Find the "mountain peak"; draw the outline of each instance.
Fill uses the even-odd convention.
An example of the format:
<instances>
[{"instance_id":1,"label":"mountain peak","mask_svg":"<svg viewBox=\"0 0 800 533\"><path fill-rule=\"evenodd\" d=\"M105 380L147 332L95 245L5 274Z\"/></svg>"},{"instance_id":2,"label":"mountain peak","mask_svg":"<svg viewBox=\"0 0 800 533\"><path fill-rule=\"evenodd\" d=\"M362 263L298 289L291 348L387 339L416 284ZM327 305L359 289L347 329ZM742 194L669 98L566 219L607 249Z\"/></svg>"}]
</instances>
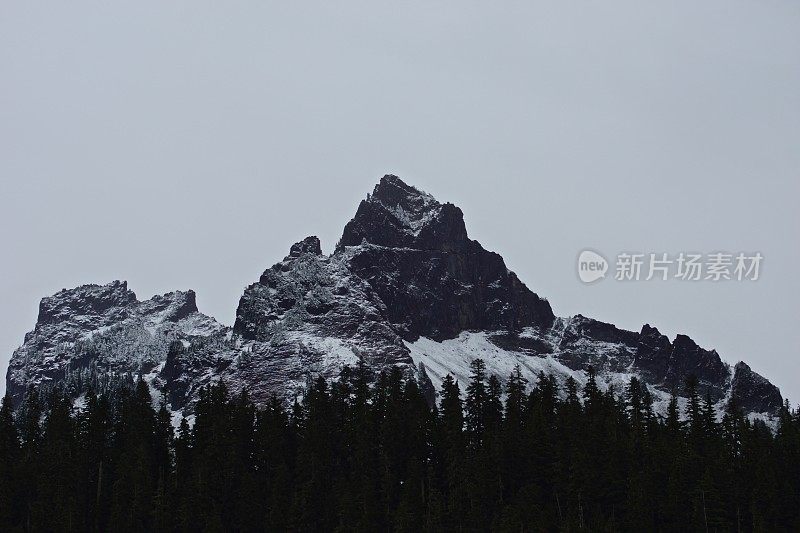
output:
<instances>
[{"instance_id":1,"label":"mountain peak","mask_svg":"<svg viewBox=\"0 0 800 533\"><path fill-rule=\"evenodd\" d=\"M396 176L386 174L361 204L353 218L346 226L335 253L347 262L350 271L368 282L386 306L388 319L405 340L414 340L421 336L437 339L452 338L467 329L492 329L513 330L532 325L550 326L554 318L550 305L528 289L506 266L500 255L486 250L479 243L468 238L461 209L450 203L441 203L428 194L405 183Z\"/></svg>"},{"instance_id":2,"label":"mountain peak","mask_svg":"<svg viewBox=\"0 0 800 533\"><path fill-rule=\"evenodd\" d=\"M42 324L53 323L75 315L102 316L124 309L137 301L135 293L128 289L126 281L115 280L105 285L89 284L83 285L70 289L64 289L51 296L42 298L40 302L37 323Z\"/></svg>"},{"instance_id":3,"label":"mountain peak","mask_svg":"<svg viewBox=\"0 0 800 533\"><path fill-rule=\"evenodd\" d=\"M175 291L161 295L155 295L151 299L139 303L137 311L142 314L157 316L161 319L176 322L194 313L199 312L196 303L196 294L192 289L185 291Z\"/></svg>"},{"instance_id":4,"label":"mountain peak","mask_svg":"<svg viewBox=\"0 0 800 533\"><path fill-rule=\"evenodd\" d=\"M303 254L322 255L320 239L315 236L309 236L304 239L292 245L290 249L289 257L298 257Z\"/></svg>"},{"instance_id":5,"label":"mountain peak","mask_svg":"<svg viewBox=\"0 0 800 533\"><path fill-rule=\"evenodd\" d=\"M385 175L374 188L372 193L365 201L378 207L381 215L391 219L399 229L408 234L418 236L424 227L433 221L440 211L442 206L434 197L427 193L407 184L396 175Z\"/></svg>"},{"instance_id":6,"label":"mountain peak","mask_svg":"<svg viewBox=\"0 0 800 533\"><path fill-rule=\"evenodd\" d=\"M421 214L437 208L441 205L429 194L405 183L402 179L394 175L389 174L382 177L378 184L374 187L373 192L367 200L378 201L391 210L401 210L411 215Z\"/></svg>"},{"instance_id":7,"label":"mountain peak","mask_svg":"<svg viewBox=\"0 0 800 533\"><path fill-rule=\"evenodd\" d=\"M347 246L355 246L365 243L394 248L437 249L447 250L464 249L468 242L467 234L463 219L463 214L459 208L449 203L442 204L429 194L405 183L399 177L392 175L385 175L374 188L372 194L362 201L353 219L347 224L336 250L341 251Z\"/></svg>"},{"instance_id":8,"label":"mountain peak","mask_svg":"<svg viewBox=\"0 0 800 533\"><path fill-rule=\"evenodd\" d=\"M782 407L782 397L778 388L761 375L755 372L745 363L741 361L735 365L731 385L731 396L738 403L739 407L751 412L775 412Z\"/></svg>"}]
</instances>

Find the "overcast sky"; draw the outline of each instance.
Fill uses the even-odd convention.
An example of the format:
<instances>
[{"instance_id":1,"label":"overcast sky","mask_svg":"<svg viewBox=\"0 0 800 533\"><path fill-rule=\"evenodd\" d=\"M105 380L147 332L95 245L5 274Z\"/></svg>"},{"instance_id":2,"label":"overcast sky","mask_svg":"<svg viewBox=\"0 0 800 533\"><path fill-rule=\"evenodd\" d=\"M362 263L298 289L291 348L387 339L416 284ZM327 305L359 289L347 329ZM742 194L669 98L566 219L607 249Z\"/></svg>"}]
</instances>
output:
<instances>
[{"instance_id":1,"label":"overcast sky","mask_svg":"<svg viewBox=\"0 0 800 533\"><path fill-rule=\"evenodd\" d=\"M742 359L775 383L796 404L800 399L798 201L800 190L800 3L793 1L636 2L421 2L417 4L364 2L1 2L0 9L0 360L4 372L11 353L35 323L39 298L63 288L124 278L141 299L176 289L196 289L201 310L231 325L241 291L304 236L316 233L329 253L360 200L388 172L463 208L470 237L504 256L510 268L561 315L584 314L637 331L646 321L670 336L684 332L732 364ZM575 257L586 246L601 252L760 251L765 258L758 282L617 282L610 278L587 287L576 276Z\"/></svg>"}]
</instances>

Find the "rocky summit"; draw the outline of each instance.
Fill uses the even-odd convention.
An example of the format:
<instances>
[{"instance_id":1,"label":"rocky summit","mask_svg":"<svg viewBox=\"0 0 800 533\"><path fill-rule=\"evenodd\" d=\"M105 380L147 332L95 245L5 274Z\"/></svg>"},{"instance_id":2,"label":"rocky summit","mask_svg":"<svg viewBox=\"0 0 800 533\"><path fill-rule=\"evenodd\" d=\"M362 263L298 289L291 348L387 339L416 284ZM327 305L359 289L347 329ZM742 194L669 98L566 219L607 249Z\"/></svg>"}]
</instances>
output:
<instances>
[{"instance_id":1,"label":"rocky summit","mask_svg":"<svg viewBox=\"0 0 800 533\"><path fill-rule=\"evenodd\" d=\"M418 379L431 402L444 376L450 373L466 387L470 361L482 357L489 371L504 380L517 364L530 383L544 370L563 382L571 376L581 385L592 368L602 389L621 390L634 375L649 385L658 412L664 412L672 392L679 393L687 375L697 376L701 392L722 407L733 398L753 417L771 421L783 404L779 390L742 361L731 367L713 350L704 349L684 334L670 340L649 324L633 332L581 315L556 318L548 302L529 289L505 264L502 257L469 238L460 208L444 203L388 174L360 204L331 255L323 255L319 239L312 236L291 246L288 255L267 270L242 294L232 329L197 311L194 291L176 291L140 302L124 281L66 289L41 301L37 323L13 355L7 372L7 391L18 404L30 388L42 392L60 386L78 400L89 387L103 392L142 376L159 402L162 397L174 413L191 416L200 387L222 380L234 392L245 390L260 404L275 395L288 401L302 394L309 380L322 376L334 380L345 367L362 363L375 374L395 366Z\"/></svg>"}]
</instances>

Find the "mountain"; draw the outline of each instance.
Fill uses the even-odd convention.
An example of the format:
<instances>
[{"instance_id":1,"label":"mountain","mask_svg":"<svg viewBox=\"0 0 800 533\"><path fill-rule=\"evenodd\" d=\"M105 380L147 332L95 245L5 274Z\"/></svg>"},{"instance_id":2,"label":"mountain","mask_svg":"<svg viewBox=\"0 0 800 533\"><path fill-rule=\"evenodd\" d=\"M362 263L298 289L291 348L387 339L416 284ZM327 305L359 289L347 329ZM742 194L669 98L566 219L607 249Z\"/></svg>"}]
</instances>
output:
<instances>
[{"instance_id":1,"label":"mountain","mask_svg":"<svg viewBox=\"0 0 800 533\"><path fill-rule=\"evenodd\" d=\"M664 411L672 391L679 392L688 374L698 377L701 394L710 396L720 410L732 397L753 417L771 420L783 404L779 390L741 361L732 368L715 351L702 348L684 334L671 341L649 324L636 333L585 316L555 317L548 301L531 291L505 264L501 256L468 237L462 211L387 174L359 206L331 255L323 255L319 239L312 236L291 246L288 256L268 269L242 294L232 329L197 311L193 291L178 291L141 301L119 280L104 286L86 285L42 299L36 325L12 356L7 375L7 390L17 404L31 385L42 391L61 385L77 398L89 386L101 391L141 374L157 396L163 395L173 412L190 415L200 387L221 379L234 393L245 389L256 402L265 402L274 394L288 400L300 395L311 377L337 378L344 366L363 362L374 373L396 366L417 377L430 401L448 372L466 386L470 360L481 357L489 371L504 380L517 364L531 383L541 371L552 373L562 383L570 376L583 385L592 366L602 388L623 389L634 375L649 385L658 411Z\"/></svg>"},{"instance_id":2,"label":"mountain","mask_svg":"<svg viewBox=\"0 0 800 533\"><path fill-rule=\"evenodd\" d=\"M65 289L40 301L37 324L25 337L24 344L13 353L7 373L7 392L18 402L29 387L44 389L60 382L79 394L88 385L102 388L119 376L138 373L156 376L162 371L168 349L172 343L188 346L213 338L224 337L228 329L197 310L194 291L176 291L140 302L124 281L115 281L103 286L86 285L73 289Z\"/></svg>"}]
</instances>

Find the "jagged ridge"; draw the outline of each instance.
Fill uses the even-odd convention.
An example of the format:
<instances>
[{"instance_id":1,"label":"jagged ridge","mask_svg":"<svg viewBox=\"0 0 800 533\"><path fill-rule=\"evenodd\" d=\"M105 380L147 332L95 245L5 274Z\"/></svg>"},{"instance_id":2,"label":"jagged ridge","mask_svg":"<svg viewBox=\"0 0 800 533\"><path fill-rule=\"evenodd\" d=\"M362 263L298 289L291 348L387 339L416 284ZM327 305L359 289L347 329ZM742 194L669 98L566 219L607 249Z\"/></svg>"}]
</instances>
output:
<instances>
[{"instance_id":1,"label":"jagged ridge","mask_svg":"<svg viewBox=\"0 0 800 533\"><path fill-rule=\"evenodd\" d=\"M433 400L432 388L446 372L466 380L465 367L475 356L489 360L489 367L505 378L510 365L520 364L531 381L541 369L582 382L590 365L598 371L602 386L617 385L634 374L650 385L658 401L679 388L688 373L698 376L703 393L722 403L733 397L750 413L775 414L783 402L778 389L741 362L731 369L714 350L704 350L682 334L672 341L647 324L637 333L579 315L569 318L555 318L548 302L527 288L506 266L502 258L468 237L461 210L408 185L395 176L384 176L360 206L330 257L322 254L319 239L311 236L291 246L289 255L264 272L242 295L232 330L197 311L193 291L176 292L139 302L124 282L77 287L43 299L36 326L13 355L7 377L8 392L19 402L27 386L67 383L75 393L106 374L139 373L158 391L164 392L173 410L190 412L199 387L223 379L235 392L246 388L259 403L276 394L288 399L302 392L308 379L320 375L334 379L344 366L363 361L375 372L397 365L418 377Z\"/></svg>"},{"instance_id":2,"label":"jagged ridge","mask_svg":"<svg viewBox=\"0 0 800 533\"><path fill-rule=\"evenodd\" d=\"M147 374L164 362L168 346L174 341L190 342L194 339L223 334L228 329L197 310L194 291L176 291L139 302L125 281L114 281L106 285L85 285L69 290L65 289L41 300L37 322L33 331L26 334L24 344L12 354L7 374L7 392L18 402L27 388L32 386L44 389L59 383L64 383L81 389L91 383L97 385L104 374Z\"/></svg>"}]
</instances>

